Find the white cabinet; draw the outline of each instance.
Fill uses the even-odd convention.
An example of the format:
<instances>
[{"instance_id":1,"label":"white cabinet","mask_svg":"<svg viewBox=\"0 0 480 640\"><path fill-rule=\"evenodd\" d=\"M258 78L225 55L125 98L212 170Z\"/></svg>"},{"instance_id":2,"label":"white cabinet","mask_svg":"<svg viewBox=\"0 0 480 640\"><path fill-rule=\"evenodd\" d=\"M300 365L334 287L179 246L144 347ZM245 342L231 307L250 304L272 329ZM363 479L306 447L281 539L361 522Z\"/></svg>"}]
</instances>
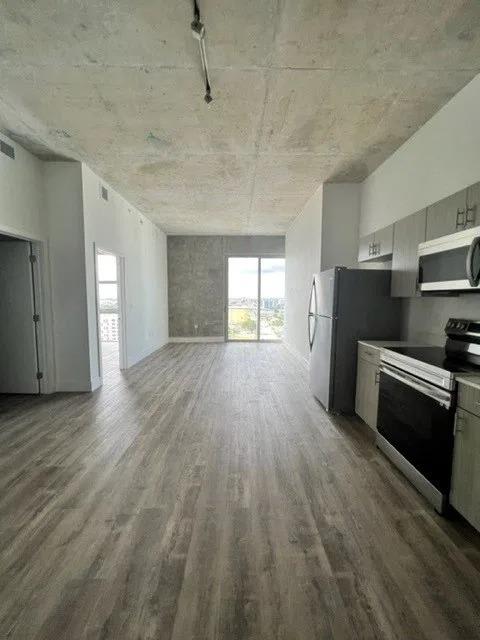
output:
<instances>
[{"instance_id":1,"label":"white cabinet","mask_svg":"<svg viewBox=\"0 0 480 640\"><path fill-rule=\"evenodd\" d=\"M377 421L378 402L379 386L378 387L379 377L380 350L376 348L360 344L358 346L357 373L355 411L357 415L373 429L376 429Z\"/></svg>"},{"instance_id":2,"label":"white cabinet","mask_svg":"<svg viewBox=\"0 0 480 640\"><path fill-rule=\"evenodd\" d=\"M391 295L394 297L414 297L417 292L418 262L418 245L425 241L426 227L426 208L395 223L394 228L394 240L392 262Z\"/></svg>"},{"instance_id":3,"label":"white cabinet","mask_svg":"<svg viewBox=\"0 0 480 640\"><path fill-rule=\"evenodd\" d=\"M390 225L379 230L374 233L363 236L359 239L359 246L358 261L362 262L375 260L376 261L388 260L392 253L393 249L393 242L394 226Z\"/></svg>"}]
</instances>

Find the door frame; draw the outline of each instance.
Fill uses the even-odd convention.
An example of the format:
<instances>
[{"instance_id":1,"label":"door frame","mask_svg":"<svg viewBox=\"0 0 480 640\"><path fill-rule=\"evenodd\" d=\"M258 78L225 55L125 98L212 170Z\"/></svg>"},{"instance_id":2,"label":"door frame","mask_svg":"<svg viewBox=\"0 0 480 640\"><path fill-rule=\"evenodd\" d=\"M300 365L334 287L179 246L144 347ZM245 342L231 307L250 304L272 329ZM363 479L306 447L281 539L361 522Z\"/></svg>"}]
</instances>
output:
<instances>
[{"instance_id":1,"label":"door frame","mask_svg":"<svg viewBox=\"0 0 480 640\"><path fill-rule=\"evenodd\" d=\"M103 254L112 255L116 258L117 270L117 280L118 312L120 329L119 334L119 369L122 370L128 368L127 350L126 313L125 265L125 257L117 252L94 243L94 266L95 288L95 309L96 317L97 339L98 374L102 385L103 383L103 373L101 333L99 293L98 264L98 256Z\"/></svg>"},{"instance_id":2,"label":"door frame","mask_svg":"<svg viewBox=\"0 0 480 640\"><path fill-rule=\"evenodd\" d=\"M40 318L36 328L37 366L39 371L43 372L43 377L39 381L39 394L49 394L55 392L55 378L56 380L53 328L53 303L51 293L51 284L49 264L48 247L46 241L34 236L27 236L7 226L0 226L0 234L30 243L31 254L37 259L32 264L33 288L34 300L36 311Z\"/></svg>"},{"instance_id":3,"label":"door frame","mask_svg":"<svg viewBox=\"0 0 480 640\"><path fill-rule=\"evenodd\" d=\"M234 253L224 256L224 338L226 342L235 342L233 343L250 342L275 343L282 342L282 339L277 340L273 339L260 339L260 320L261 280L261 259L281 259L285 260L285 256L277 253L273 254L264 253L260 254L238 253ZM257 268L258 288L257 297L258 301L257 316L257 335L256 339L230 339L228 336L228 278L229 274L228 269L228 262L230 258L257 258Z\"/></svg>"}]
</instances>

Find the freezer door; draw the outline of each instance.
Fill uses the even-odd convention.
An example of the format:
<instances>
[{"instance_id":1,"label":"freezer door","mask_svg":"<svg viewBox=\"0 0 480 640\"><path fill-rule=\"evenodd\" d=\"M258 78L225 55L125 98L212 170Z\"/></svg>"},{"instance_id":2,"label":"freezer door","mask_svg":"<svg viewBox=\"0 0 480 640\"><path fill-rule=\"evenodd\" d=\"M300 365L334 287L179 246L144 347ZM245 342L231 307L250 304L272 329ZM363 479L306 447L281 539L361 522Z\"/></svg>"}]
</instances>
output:
<instances>
[{"instance_id":1,"label":"freezer door","mask_svg":"<svg viewBox=\"0 0 480 640\"><path fill-rule=\"evenodd\" d=\"M322 316L333 317L336 313L336 285L339 268L334 268L320 273L317 277L316 281L317 301L317 314Z\"/></svg>"},{"instance_id":2,"label":"freezer door","mask_svg":"<svg viewBox=\"0 0 480 640\"><path fill-rule=\"evenodd\" d=\"M334 355L333 351L335 322L332 318L321 316L315 316L316 325L310 360L310 386L313 394L322 404L328 411L331 407L333 398L333 373Z\"/></svg>"}]
</instances>

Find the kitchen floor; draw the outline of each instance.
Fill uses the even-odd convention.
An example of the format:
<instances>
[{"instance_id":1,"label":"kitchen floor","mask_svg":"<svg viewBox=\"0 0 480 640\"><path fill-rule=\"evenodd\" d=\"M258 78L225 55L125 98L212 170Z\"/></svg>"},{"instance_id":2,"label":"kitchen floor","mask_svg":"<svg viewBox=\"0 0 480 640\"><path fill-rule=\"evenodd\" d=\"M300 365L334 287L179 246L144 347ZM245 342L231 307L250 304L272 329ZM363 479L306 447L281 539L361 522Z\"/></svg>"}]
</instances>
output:
<instances>
[{"instance_id":1,"label":"kitchen floor","mask_svg":"<svg viewBox=\"0 0 480 640\"><path fill-rule=\"evenodd\" d=\"M171 344L93 394L60 394L50 397L9 397L0 403L0 637L19 640L134 639L240 639L311 640L373 638L469 640L480 637L480 536L464 523L441 519L376 449L368 428L356 419L330 418L309 394L307 370L280 344Z\"/></svg>"}]
</instances>

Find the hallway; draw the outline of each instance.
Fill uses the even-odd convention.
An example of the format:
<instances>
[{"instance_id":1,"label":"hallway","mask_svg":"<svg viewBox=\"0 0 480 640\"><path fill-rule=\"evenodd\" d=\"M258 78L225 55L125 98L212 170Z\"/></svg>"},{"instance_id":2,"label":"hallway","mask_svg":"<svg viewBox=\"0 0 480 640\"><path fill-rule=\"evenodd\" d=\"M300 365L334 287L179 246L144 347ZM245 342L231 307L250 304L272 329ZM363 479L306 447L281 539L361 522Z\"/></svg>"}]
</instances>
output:
<instances>
[{"instance_id":1,"label":"hallway","mask_svg":"<svg viewBox=\"0 0 480 640\"><path fill-rule=\"evenodd\" d=\"M480 639L480 536L465 524L441 519L376 449L366 426L355 419L329 418L309 393L306 369L280 344L170 344L93 394L59 394L48 397L11 397L1 401L0 411L0 637L18 640L205 639L305 640L391 638Z\"/></svg>"}]
</instances>

